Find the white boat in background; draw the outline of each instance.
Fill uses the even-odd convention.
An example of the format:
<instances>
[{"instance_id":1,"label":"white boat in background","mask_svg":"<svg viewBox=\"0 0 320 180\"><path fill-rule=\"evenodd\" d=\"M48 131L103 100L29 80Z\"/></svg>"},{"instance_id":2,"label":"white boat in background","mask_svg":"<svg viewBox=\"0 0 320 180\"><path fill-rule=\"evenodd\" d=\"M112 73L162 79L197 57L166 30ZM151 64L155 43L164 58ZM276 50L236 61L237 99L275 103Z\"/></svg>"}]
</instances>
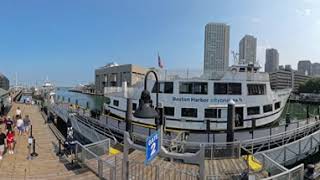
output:
<instances>
[{"instance_id":1,"label":"white boat in background","mask_svg":"<svg viewBox=\"0 0 320 180\"><path fill-rule=\"evenodd\" d=\"M236 129L242 129L263 126L270 124L278 120L282 113L285 107L292 89L272 90L270 86L269 73L259 72L259 67L252 65L242 64L240 65L234 65L229 68L220 79L216 80L200 79L180 79L164 81L160 80L160 87L159 102L163 106L166 119L166 128L170 129L198 131L205 131L207 128L207 121L210 121L210 129L219 131L227 129L227 104L232 99L236 104L236 119L235 123ZM105 94L110 99L110 103L105 105L105 110L109 111L111 116L124 119L126 111L127 103L126 99L129 97L133 99L133 112L138 106L140 95L144 87L142 83L131 87L127 87L125 82L121 88L106 87ZM152 100L155 106L156 98L155 80L148 80L148 90L150 91ZM154 119L141 119L133 117L132 121L139 124L146 125L154 125Z\"/></svg>"}]
</instances>

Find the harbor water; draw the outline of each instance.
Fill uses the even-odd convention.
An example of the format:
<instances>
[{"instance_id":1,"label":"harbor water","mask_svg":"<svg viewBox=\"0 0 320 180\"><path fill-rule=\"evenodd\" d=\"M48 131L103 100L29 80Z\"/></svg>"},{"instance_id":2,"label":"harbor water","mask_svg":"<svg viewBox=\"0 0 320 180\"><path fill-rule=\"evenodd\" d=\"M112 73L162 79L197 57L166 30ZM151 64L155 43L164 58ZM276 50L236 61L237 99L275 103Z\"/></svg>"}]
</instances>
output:
<instances>
[{"instance_id":1,"label":"harbor water","mask_svg":"<svg viewBox=\"0 0 320 180\"><path fill-rule=\"evenodd\" d=\"M64 87L58 87L56 90L56 98L60 101L69 102L67 103L76 104L84 108L88 108L92 110L98 109L96 110L102 110L103 104L104 103L106 102L108 98L101 96L85 94L74 92L72 92L68 91L72 88Z\"/></svg>"}]
</instances>

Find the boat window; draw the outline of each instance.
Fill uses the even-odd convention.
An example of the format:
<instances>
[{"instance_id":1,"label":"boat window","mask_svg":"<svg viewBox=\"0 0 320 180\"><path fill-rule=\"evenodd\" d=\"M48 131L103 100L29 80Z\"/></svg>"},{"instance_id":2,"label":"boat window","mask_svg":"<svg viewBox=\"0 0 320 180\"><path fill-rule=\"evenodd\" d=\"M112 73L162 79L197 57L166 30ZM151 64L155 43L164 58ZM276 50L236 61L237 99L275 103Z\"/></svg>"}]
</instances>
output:
<instances>
[{"instance_id":1,"label":"boat window","mask_svg":"<svg viewBox=\"0 0 320 180\"><path fill-rule=\"evenodd\" d=\"M195 82L193 85L193 94L207 94L208 90L208 84L204 82Z\"/></svg>"},{"instance_id":2,"label":"boat window","mask_svg":"<svg viewBox=\"0 0 320 180\"><path fill-rule=\"evenodd\" d=\"M241 68L240 67L239 72L245 72L245 68Z\"/></svg>"},{"instance_id":3,"label":"boat window","mask_svg":"<svg viewBox=\"0 0 320 180\"><path fill-rule=\"evenodd\" d=\"M214 109L210 108L212 109L205 109L205 118L221 118L221 109Z\"/></svg>"},{"instance_id":4,"label":"boat window","mask_svg":"<svg viewBox=\"0 0 320 180\"><path fill-rule=\"evenodd\" d=\"M115 106L119 106L119 101L117 100L113 100L113 105Z\"/></svg>"},{"instance_id":5,"label":"boat window","mask_svg":"<svg viewBox=\"0 0 320 180\"><path fill-rule=\"evenodd\" d=\"M279 109L281 105L281 102L277 102L276 104L275 102L275 110Z\"/></svg>"},{"instance_id":6,"label":"boat window","mask_svg":"<svg viewBox=\"0 0 320 180\"><path fill-rule=\"evenodd\" d=\"M181 111L181 116L184 117L192 117L197 118L197 109L195 108L182 108Z\"/></svg>"},{"instance_id":7,"label":"boat window","mask_svg":"<svg viewBox=\"0 0 320 180\"><path fill-rule=\"evenodd\" d=\"M256 115L260 114L260 107L258 106L254 107L248 107L247 110L247 115Z\"/></svg>"},{"instance_id":8,"label":"boat window","mask_svg":"<svg viewBox=\"0 0 320 180\"><path fill-rule=\"evenodd\" d=\"M242 94L241 87L241 83L214 83L214 94L223 94L236 95L240 95Z\"/></svg>"},{"instance_id":9,"label":"boat window","mask_svg":"<svg viewBox=\"0 0 320 180\"><path fill-rule=\"evenodd\" d=\"M264 84L247 84L248 91L248 95L265 95L266 93L266 85Z\"/></svg>"},{"instance_id":10,"label":"boat window","mask_svg":"<svg viewBox=\"0 0 320 180\"><path fill-rule=\"evenodd\" d=\"M161 93L172 94L173 92L173 82L159 82L159 93ZM152 88L152 93L156 93L157 91L156 92L157 88L157 83L155 83L153 89Z\"/></svg>"},{"instance_id":11,"label":"boat window","mask_svg":"<svg viewBox=\"0 0 320 180\"><path fill-rule=\"evenodd\" d=\"M180 94L207 94L208 90L208 83L204 82L180 82L179 90Z\"/></svg>"},{"instance_id":12,"label":"boat window","mask_svg":"<svg viewBox=\"0 0 320 180\"><path fill-rule=\"evenodd\" d=\"M267 105L263 106L263 109L264 113L270 112L274 109L273 108L272 104Z\"/></svg>"},{"instance_id":13,"label":"boat window","mask_svg":"<svg viewBox=\"0 0 320 180\"><path fill-rule=\"evenodd\" d=\"M174 116L175 112L173 111L175 111L174 107L164 107L164 114L167 116Z\"/></svg>"},{"instance_id":14,"label":"boat window","mask_svg":"<svg viewBox=\"0 0 320 180\"><path fill-rule=\"evenodd\" d=\"M227 94L227 89L228 87L227 83L214 83L214 94Z\"/></svg>"},{"instance_id":15,"label":"boat window","mask_svg":"<svg viewBox=\"0 0 320 180\"><path fill-rule=\"evenodd\" d=\"M132 109L134 112L137 108L137 105L138 104L134 103L132 105Z\"/></svg>"}]
</instances>

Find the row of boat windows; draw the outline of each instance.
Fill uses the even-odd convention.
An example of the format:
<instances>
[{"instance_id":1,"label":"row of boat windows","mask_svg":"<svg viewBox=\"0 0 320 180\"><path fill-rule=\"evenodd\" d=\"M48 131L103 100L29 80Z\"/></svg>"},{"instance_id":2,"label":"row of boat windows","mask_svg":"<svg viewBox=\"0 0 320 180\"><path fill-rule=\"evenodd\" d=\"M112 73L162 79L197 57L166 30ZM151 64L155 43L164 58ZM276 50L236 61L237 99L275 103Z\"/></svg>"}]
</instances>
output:
<instances>
[{"instance_id":1,"label":"row of boat windows","mask_svg":"<svg viewBox=\"0 0 320 180\"><path fill-rule=\"evenodd\" d=\"M209 109L205 109L205 114L204 112L205 118L221 118L222 116L221 109L211 108L207 108ZM196 108L181 108L181 117L186 117L197 118L198 116L198 109ZM248 107L247 110L247 115L257 115L261 114L260 111L260 106L256 106L252 107ZM164 106L164 114L167 116L175 116L175 108L173 107ZM273 104L267 104L269 105L264 105L262 109L263 109L263 113L273 112ZM276 110L280 108L281 106L281 102L276 102L274 105L274 109ZM113 100L113 105L118 107L119 105L119 101L117 100ZM133 103L132 109L134 112L137 108L137 104L135 103Z\"/></svg>"},{"instance_id":2,"label":"row of boat windows","mask_svg":"<svg viewBox=\"0 0 320 180\"><path fill-rule=\"evenodd\" d=\"M206 82L180 82L179 85L179 93L182 94L200 94L207 95L208 93L208 83ZM242 93L242 84L240 83L220 83L216 82L218 83L214 83L214 94L217 95L241 95ZM264 84L247 84L248 95L262 95L266 94L266 85ZM174 83L172 82L160 82L159 85L159 93L173 94L174 88ZM152 90L152 94L157 92L157 84L155 84Z\"/></svg>"}]
</instances>

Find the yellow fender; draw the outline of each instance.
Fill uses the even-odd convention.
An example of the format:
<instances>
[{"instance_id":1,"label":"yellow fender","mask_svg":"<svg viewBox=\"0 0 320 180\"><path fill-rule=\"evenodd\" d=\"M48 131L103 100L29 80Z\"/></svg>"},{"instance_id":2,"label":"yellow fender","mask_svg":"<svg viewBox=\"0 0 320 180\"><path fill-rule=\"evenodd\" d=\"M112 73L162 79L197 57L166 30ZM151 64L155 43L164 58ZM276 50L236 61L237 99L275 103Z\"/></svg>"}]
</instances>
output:
<instances>
[{"instance_id":1,"label":"yellow fender","mask_svg":"<svg viewBox=\"0 0 320 180\"><path fill-rule=\"evenodd\" d=\"M262 163L261 163L251 155L245 155L247 156L243 156L243 157L246 161L251 170L255 171L256 172L261 171L263 167Z\"/></svg>"},{"instance_id":2,"label":"yellow fender","mask_svg":"<svg viewBox=\"0 0 320 180\"><path fill-rule=\"evenodd\" d=\"M114 148L110 147L109 150L109 155L116 155L122 152L120 152L120 151Z\"/></svg>"}]
</instances>

